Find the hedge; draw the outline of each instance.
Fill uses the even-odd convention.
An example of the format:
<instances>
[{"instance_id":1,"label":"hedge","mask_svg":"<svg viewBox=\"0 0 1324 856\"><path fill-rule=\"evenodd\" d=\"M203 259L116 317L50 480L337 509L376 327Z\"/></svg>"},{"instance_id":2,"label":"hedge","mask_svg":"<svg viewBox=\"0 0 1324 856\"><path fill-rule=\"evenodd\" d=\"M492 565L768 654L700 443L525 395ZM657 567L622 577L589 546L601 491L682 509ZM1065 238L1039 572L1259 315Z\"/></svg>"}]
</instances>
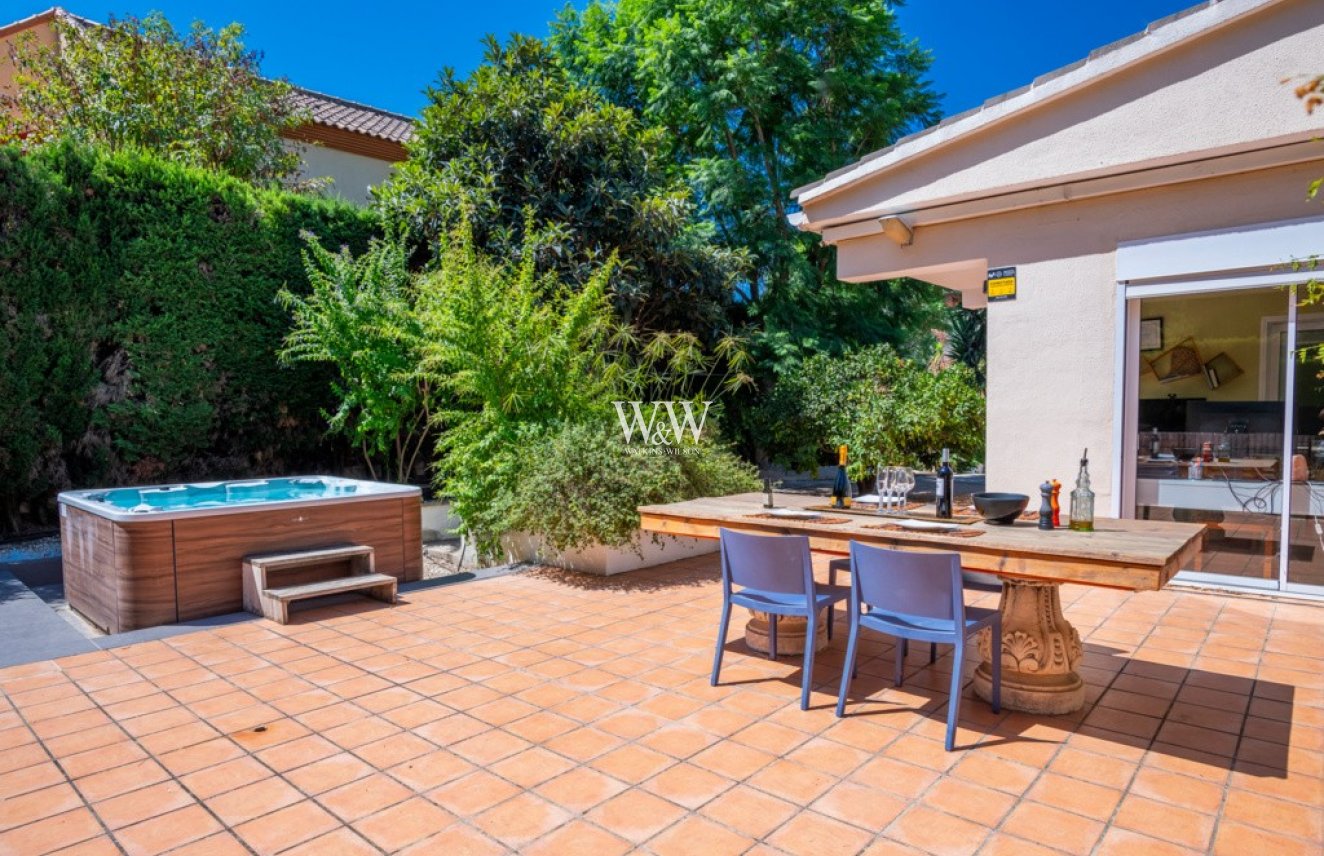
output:
<instances>
[{"instance_id":1,"label":"hedge","mask_svg":"<svg viewBox=\"0 0 1324 856\"><path fill-rule=\"evenodd\" d=\"M328 445L322 413L331 403L328 377L322 366L283 365L275 357L290 320L274 299L281 286L303 290L300 232L308 230L330 248L346 245L361 251L377 227L372 213L344 203L274 190L261 190L222 175L175 165L138 153L108 154L62 145L23 154L13 147L0 147L0 531L18 526L21 518L48 522L57 490L96 485L249 476L328 466L343 450Z\"/></svg>"}]
</instances>

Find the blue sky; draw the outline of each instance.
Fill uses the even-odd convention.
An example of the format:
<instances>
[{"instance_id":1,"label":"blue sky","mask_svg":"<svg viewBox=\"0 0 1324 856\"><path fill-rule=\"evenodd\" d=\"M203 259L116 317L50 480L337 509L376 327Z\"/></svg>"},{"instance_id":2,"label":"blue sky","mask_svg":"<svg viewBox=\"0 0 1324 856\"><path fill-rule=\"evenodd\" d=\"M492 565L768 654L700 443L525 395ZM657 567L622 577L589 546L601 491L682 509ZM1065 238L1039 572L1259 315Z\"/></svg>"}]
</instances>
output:
<instances>
[{"instance_id":1,"label":"blue sky","mask_svg":"<svg viewBox=\"0 0 1324 856\"><path fill-rule=\"evenodd\" d=\"M481 60L480 38L489 31L501 35L516 31L542 36L565 0L432 0L398 0L380 12L361 0L61 0L68 10L103 22L110 15L143 14L159 9L178 25L200 18L215 27L237 20L248 28L247 44L264 52L264 70L306 87L414 115L426 102L422 92L445 64L466 72ZM898 12L904 30L935 54L931 77L948 114L976 106L986 98L1025 84L1038 75L1085 56L1091 49L1143 29L1147 23L1193 4L1196 0L1109 0L1100 4L1057 0L912 0ZM50 0L0 0L0 24L42 10Z\"/></svg>"}]
</instances>

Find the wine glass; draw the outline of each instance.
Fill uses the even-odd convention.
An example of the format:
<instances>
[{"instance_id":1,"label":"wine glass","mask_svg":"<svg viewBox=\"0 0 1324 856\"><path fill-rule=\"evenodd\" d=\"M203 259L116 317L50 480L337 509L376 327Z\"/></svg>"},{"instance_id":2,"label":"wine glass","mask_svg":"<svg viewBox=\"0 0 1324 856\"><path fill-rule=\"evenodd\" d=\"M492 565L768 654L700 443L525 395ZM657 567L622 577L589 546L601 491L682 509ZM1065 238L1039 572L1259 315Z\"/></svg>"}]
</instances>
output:
<instances>
[{"instance_id":1,"label":"wine glass","mask_svg":"<svg viewBox=\"0 0 1324 856\"><path fill-rule=\"evenodd\" d=\"M891 492L893 487L894 468L881 466L877 468L876 479L876 490L878 498L877 514L887 514L890 503Z\"/></svg>"},{"instance_id":2,"label":"wine glass","mask_svg":"<svg viewBox=\"0 0 1324 856\"><path fill-rule=\"evenodd\" d=\"M908 509L908 494L914 488L916 481L913 469L906 467L896 467L895 485L900 494L900 512L903 513Z\"/></svg>"}]
</instances>

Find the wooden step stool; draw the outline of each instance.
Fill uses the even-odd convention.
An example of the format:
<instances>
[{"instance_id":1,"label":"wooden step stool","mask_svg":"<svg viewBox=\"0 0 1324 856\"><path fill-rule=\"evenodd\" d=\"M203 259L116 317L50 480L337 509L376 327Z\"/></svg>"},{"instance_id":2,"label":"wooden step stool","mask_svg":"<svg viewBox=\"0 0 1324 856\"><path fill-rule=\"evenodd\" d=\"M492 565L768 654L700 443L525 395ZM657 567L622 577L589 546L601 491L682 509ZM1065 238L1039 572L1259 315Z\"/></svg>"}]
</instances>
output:
<instances>
[{"instance_id":1,"label":"wooden step stool","mask_svg":"<svg viewBox=\"0 0 1324 856\"><path fill-rule=\"evenodd\" d=\"M360 590L374 598L391 604L396 602L397 577L374 572L374 550L371 546L352 545L245 557L243 565L243 602L246 610L282 624L288 624L288 605L296 600ZM349 562L349 576L326 577L326 565Z\"/></svg>"}]
</instances>

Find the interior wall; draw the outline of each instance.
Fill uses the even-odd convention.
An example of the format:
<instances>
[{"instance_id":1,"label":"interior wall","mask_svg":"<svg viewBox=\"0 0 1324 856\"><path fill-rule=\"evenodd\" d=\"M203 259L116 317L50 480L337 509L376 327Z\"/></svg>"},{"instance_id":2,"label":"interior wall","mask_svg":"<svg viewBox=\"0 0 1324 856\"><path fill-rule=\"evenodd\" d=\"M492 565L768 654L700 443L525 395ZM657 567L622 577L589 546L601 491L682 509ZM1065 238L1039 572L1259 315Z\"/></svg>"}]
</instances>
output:
<instances>
[{"instance_id":1,"label":"interior wall","mask_svg":"<svg viewBox=\"0 0 1324 856\"><path fill-rule=\"evenodd\" d=\"M1287 292L1283 290L1262 291L1255 290L1237 292L1145 299L1142 304L1142 318L1163 318L1163 349L1170 348L1188 338L1192 339L1202 359L1206 362L1223 352L1243 370L1243 374L1212 390L1202 377L1190 377L1163 383L1151 372L1140 366L1139 395L1140 399L1159 399L1174 395L1179 398L1202 398L1214 401L1255 401L1260 399L1259 379L1262 359L1261 338L1261 322L1264 317L1283 318L1287 313ZM1163 352L1157 350L1142 353L1142 357L1155 358Z\"/></svg>"}]
</instances>

